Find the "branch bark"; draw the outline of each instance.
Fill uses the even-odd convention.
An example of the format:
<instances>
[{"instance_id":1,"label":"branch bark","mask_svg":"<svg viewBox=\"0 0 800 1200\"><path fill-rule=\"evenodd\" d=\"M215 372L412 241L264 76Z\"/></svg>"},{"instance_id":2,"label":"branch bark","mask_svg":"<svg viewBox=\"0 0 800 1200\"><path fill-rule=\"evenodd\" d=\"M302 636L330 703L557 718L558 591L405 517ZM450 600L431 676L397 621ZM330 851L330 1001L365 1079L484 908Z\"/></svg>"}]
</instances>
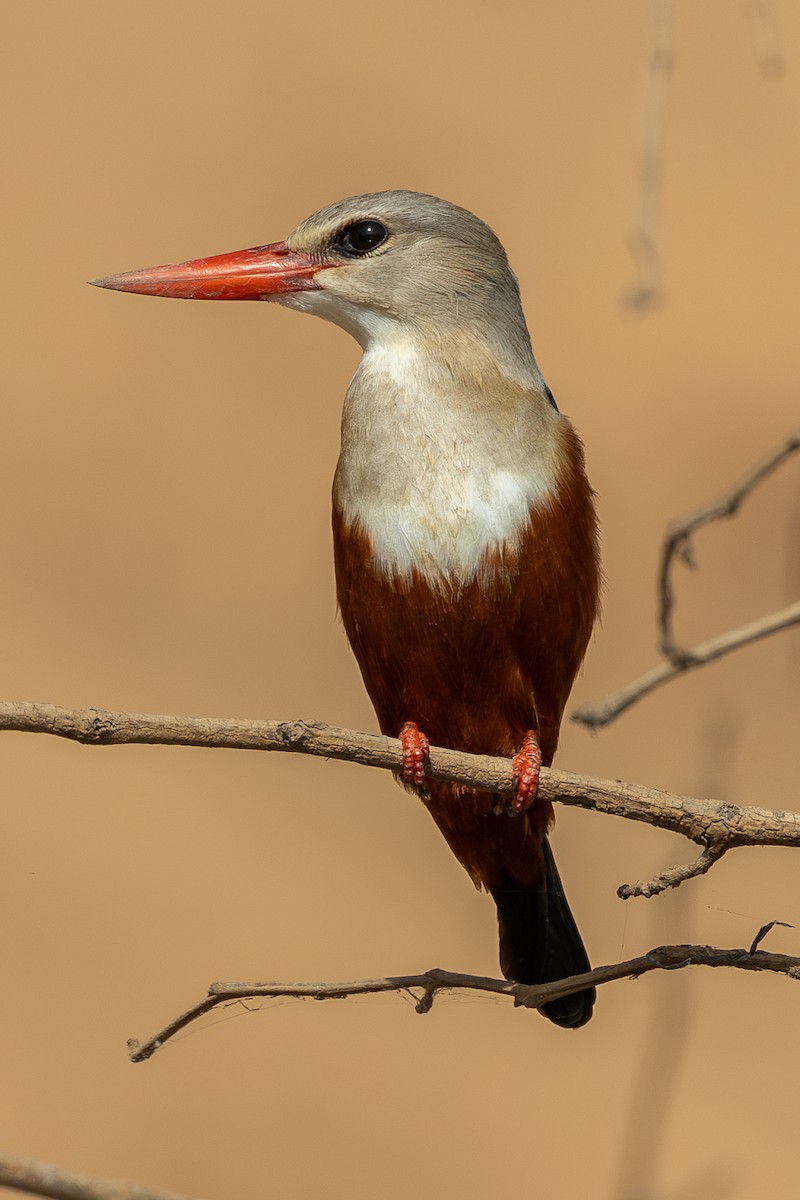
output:
<instances>
[{"instance_id":1,"label":"branch bark","mask_svg":"<svg viewBox=\"0 0 800 1200\"><path fill-rule=\"evenodd\" d=\"M793 979L800 979L800 958L760 951L754 947L774 922L759 932L750 949L722 949L698 945L660 946L641 956L548 984L528 985L487 977L468 975L435 968L419 974L335 983L213 983L207 996L144 1042L132 1039L128 1042L129 1058L135 1063L147 1060L170 1039L204 1014L219 1006L243 1000L288 997L319 1000L340 999L355 995L373 995L391 992L412 994L417 1013L428 1013L438 992L459 990L474 991L512 998L515 1006L536 1009L551 1001L584 989L626 978L635 978L654 970L673 970L691 966L726 967L783 974Z\"/></svg>"},{"instance_id":2,"label":"branch bark","mask_svg":"<svg viewBox=\"0 0 800 1200\"><path fill-rule=\"evenodd\" d=\"M608 694L601 702L576 709L571 715L571 719L590 728L598 728L606 725L639 700L659 687L692 669L709 664L735 650L800 623L800 599L779 611L756 619L748 624L714 637L689 649L681 650L679 660L669 659L616 691Z\"/></svg>"},{"instance_id":3,"label":"branch bark","mask_svg":"<svg viewBox=\"0 0 800 1200\"><path fill-rule=\"evenodd\" d=\"M671 523L662 544L658 573L658 610L659 648L665 661L594 705L587 705L573 712L571 719L590 728L598 728L608 724L645 695L687 671L707 664L739 648L800 623L800 599L781 610L761 617L690 648L681 647L675 639L673 627L675 592L672 580L672 569L677 559L690 567L695 567L692 539L695 532L708 523L735 515L749 494L787 459L800 450L800 432L791 435L718 499Z\"/></svg>"},{"instance_id":4,"label":"branch bark","mask_svg":"<svg viewBox=\"0 0 800 1200\"><path fill-rule=\"evenodd\" d=\"M173 1193L145 1188L134 1184L113 1182L66 1171L59 1167L27 1158L0 1153L0 1186L56 1200L190 1200L186 1197Z\"/></svg>"},{"instance_id":5,"label":"branch bark","mask_svg":"<svg viewBox=\"0 0 800 1200\"><path fill-rule=\"evenodd\" d=\"M0 701L0 730L48 734L91 745L151 744L289 752L343 760L399 773L402 769L402 748L398 739L300 720L285 722L114 712L97 709L72 710L49 704ZM739 806L710 799L692 798L620 781L598 779L543 768L539 790L544 799L646 823L679 833L703 847L703 854L693 864L677 866L648 882L622 885L618 892L621 897L651 896L704 872L730 848L749 845L800 846L800 813ZM515 790L511 760L432 747L425 774L430 778L450 781L508 797Z\"/></svg>"},{"instance_id":6,"label":"branch bark","mask_svg":"<svg viewBox=\"0 0 800 1200\"><path fill-rule=\"evenodd\" d=\"M767 478L785 461L800 449L800 432L792 435L779 447L770 453L718 499L693 511L685 517L673 521L668 529L662 546L658 577L660 645L661 653L677 667L684 668L700 664L695 661L696 651L682 647L676 642L672 622L675 600L671 575L675 561L679 560L691 568L695 566L692 537L699 529L712 522L734 516L754 489ZM797 614L781 625L774 620L782 614L776 614L771 618L761 618L765 622L772 622L772 626L753 636L741 637L742 632L752 627L746 626L718 639L738 637L727 649L732 649L800 620L800 603L790 607L798 610Z\"/></svg>"}]
</instances>

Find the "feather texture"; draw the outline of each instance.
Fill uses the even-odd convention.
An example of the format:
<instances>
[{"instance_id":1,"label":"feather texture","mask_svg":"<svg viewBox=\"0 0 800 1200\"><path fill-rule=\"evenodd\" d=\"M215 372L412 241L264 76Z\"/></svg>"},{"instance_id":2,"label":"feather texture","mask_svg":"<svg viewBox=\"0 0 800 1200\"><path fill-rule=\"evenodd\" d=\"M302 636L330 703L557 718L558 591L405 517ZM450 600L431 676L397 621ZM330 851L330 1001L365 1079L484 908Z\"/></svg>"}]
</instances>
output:
<instances>
[{"instance_id":1,"label":"feather texture","mask_svg":"<svg viewBox=\"0 0 800 1200\"><path fill-rule=\"evenodd\" d=\"M495 813L492 795L432 782L427 804L439 828L477 886L491 890L499 913L501 966L508 977L533 983L587 970L589 961L567 903L547 839L552 807L535 796L533 730L547 766L555 754L563 708L586 648L598 607L599 566L593 498L585 475L581 444L570 423L557 411L534 358L515 277L496 234L473 214L436 197L404 190L361 195L327 206L303 221L282 243L99 279L101 287L199 299L271 299L335 322L354 336L365 351L345 398L333 514L337 591L342 618L383 731L396 736L411 721L435 744L508 757L527 744L528 760L517 790L518 807L534 801L520 817ZM595 993L589 989L543 1009L558 1024L576 1028L590 1018Z\"/></svg>"},{"instance_id":2,"label":"feather texture","mask_svg":"<svg viewBox=\"0 0 800 1200\"><path fill-rule=\"evenodd\" d=\"M579 441L565 417L558 417L563 459L546 509L530 507L524 526L511 543L487 539L471 579L443 569L436 578L414 568L390 573L374 549L368 525L361 516L349 514L336 477L333 520L337 594L343 622L383 732L396 737L405 720L413 720L434 743L474 752L509 756L516 752L529 728L537 733L545 765L552 763L564 706L585 651L597 611L599 586L595 514ZM526 886L539 882L542 870L541 839L552 818L551 806L539 800L520 818L493 815L494 796L442 783L430 783L429 809L452 849L477 885L492 890L507 876Z\"/></svg>"}]
</instances>

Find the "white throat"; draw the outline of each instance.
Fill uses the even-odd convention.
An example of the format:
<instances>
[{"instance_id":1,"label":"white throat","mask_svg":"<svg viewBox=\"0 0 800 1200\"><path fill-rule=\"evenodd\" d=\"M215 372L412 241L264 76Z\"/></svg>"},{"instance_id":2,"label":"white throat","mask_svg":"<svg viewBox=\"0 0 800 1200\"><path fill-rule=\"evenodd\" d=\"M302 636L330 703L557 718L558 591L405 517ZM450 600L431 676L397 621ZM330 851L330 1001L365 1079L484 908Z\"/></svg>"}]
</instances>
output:
<instances>
[{"instance_id":1,"label":"white throat","mask_svg":"<svg viewBox=\"0 0 800 1200\"><path fill-rule=\"evenodd\" d=\"M462 362L453 367L442 352L431 354L396 326L393 337L370 340L346 395L342 425L342 447L336 475L335 496L346 522L360 528L370 539L378 572L387 578L407 578L415 570L430 583L466 584L475 579L491 550L516 550L534 509L546 509L552 503L557 483L557 453L561 418L530 380L513 379L496 368L465 373Z\"/></svg>"}]
</instances>

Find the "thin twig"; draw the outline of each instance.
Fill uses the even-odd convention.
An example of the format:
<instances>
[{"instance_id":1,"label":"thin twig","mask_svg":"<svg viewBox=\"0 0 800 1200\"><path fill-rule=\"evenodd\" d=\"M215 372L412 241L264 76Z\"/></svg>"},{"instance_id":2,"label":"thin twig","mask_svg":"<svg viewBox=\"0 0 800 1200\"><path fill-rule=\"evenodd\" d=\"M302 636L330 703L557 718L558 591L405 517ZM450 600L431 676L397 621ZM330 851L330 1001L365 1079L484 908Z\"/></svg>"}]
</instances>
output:
<instances>
[{"instance_id":1,"label":"thin twig","mask_svg":"<svg viewBox=\"0 0 800 1200\"><path fill-rule=\"evenodd\" d=\"M630 683L608 695L600 702L580 708L571 714L571 719L591 728L598 728L608 724L638 700L686 671L700 667L753 642L800 623L800 600L791 603L782 610L760 617L735 629L715 636L691 648L678 646L673 631L675 595L672 579L672 568L677 559L690 566L694 566L692 536L701 527L713 521L734 516L753 489L800 449L800 432L790 436L718 499L671 523L662 545L658 573L658 617L660 649L666 660Z\"/></svg>"},{"instance_id":2,"label":"thin twig","mask_svg":"<svg viewBox=\"0 0 800 1200\"><path fill-rule=\"evenodd\" d=\"M738 628L712 638L684 652L680 664L672 661L663 662L648 672L607 696L600 702L577 709L571 715L571 719L590 728L598 728L608 724L637 701L666 683L690 670L706 665L729 653L770 635L800 623L800 600L779 611L757 619Z\"/></svg>"},{"instance_id":3,"label":"thin twig","mask_svg":"<svg viewBox=\"0 0 800 1200\"><path fill-rule=\"evenodd\" d=\"M752 954L756 952L757 948L766 935L776 926L792 929L796 927L790 923L778 920L772 920L761 926L754 938L749 949L749 953Z\"/></svg>"},{"instance_id":4,"label":"thin twig","mask_svg":"<svg viewBox=\"0 0 800 1200\"><path fill-rule=\"evenodd\" d=\"M400 740L304 720L284 722L113 712L98 709L70 710L47 704L0 701L0 730L50 734L90 745L148 744L288 752L349 761L398 773L402 770L402 749ZM724 850L747 845L800 846L800 813L731 805L710 799L690 798L616 780L605 780L542 769L538 793L545 799L646 823L681 834L708 850ZM425 775L430 778L450 781L500 795L511 795L515 789L511 760L431 747ZM665 886L675 886L700 871L677 866ZM637 884L627 894L647 895L646 885ZM662 889L655 885L651 895Z\"/></svg>"},{"instance_id":5,"label":"thin twig","mask_svg":"<svg viewBox=\"0 0 800 1200\"><path fill-rule=\"evenodd\" d=\"M759 68L765 77L774 79L782 75L784 67L782 55L780 51L777 24L777 0L751 0L746 9L754 22L756 33L756 55Z\"/></svg>"},{"instance_id":6,"label":"thin twig","mask_svg":"<svg viewBox=\"0 0 800 1200\"><path fill-rule=\"evenodd\" d=\"M661 653L678 667L693 666L696 652L679 646L674 637L672 620L675 601L671 575L674 563L678 558L687 566L694 566L692 536L702 527L714 521L729 518L737 514L741 506L755 488L775 471L779 466L800 449L800 433L795 433L754 467L741 479L716 500L671 523L667 531L662 547L658 573L658 613ZM767 634L782 626L778 625L773 629L767 629ZM741 644L754 639L748 637Z\"/></svg>"},{"instance_id":7,"label":"thin twig","mask_svg":"<svg viewBox=\"0 0 800 1200\"><path fill-rule=\"evenodd\" d=\"M668 82L673 66L672 33L672 0L650 0L650 40L644 90L639 167L639 195L636 216L629 242L636 264L638 279L626 297L626 303L639 310L651 308L660 302L663 296L662 274L657 243L663 177L664 125Z\"/></svg>"},{"instance_id":8,"label":"thin twig","mask_svg":"<svg viewBox=\"0 0 800 1200\"><path fill-rule=\"evenodd\" d=\"M552 983L529 985L488 977L468 975L435 968L419 974L334 983L213 983L206 997L144 1042L132 1039L127 1043L132 1062L144 1062L181 1030L213 1008L246 999L295 998L321 1000L390 993L421 992L414 1009L419 1013L428 1013L438 992L469 991L513 998L514 1006L532 1009L587 988L626 978L635 978L654 970L672 970L692 966L726 967L783 974L793 979L800 979L800 958L744 949L722 949L698 945L660 946L639 957L602 967Z\"/></svg>"},{"instance_id":9,"label":"thin twig","mask_svg":"<svg viewBox=\"0 0 800 1200\"><path fill-rule=\"evenodd\" d=\"M621 885L617 890L618 898L625 900L637 897L650 898L670 888L676 887L687 880L706 873L730 848L723 843L718 842L705 847L696 860L688 864L682 864L669 868L648 881Z\"/></svg>"},{"instance_id":10,"label":"thin twig","mask_svg":"<svg viewBox=\"0 0 800 1200\"><path fill-rule=\"evenodd\" d=\"M0 1186L56 1200L190 1200L174 1193L146 1188L133 1184L114 1182L66 1171L59 1167L27 1158L0 1153Z\"/></svg>"}]
</instances>

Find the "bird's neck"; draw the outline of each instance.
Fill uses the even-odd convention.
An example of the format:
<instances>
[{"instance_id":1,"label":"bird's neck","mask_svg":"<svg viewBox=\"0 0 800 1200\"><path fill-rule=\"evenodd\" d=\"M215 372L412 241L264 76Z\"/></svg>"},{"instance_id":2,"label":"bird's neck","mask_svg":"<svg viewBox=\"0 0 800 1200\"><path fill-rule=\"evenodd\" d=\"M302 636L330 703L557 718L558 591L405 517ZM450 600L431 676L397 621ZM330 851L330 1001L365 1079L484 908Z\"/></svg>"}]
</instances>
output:
<instances>
[{"instance_id":1,"label":"bird's neck","mask_svg":"<svg viewBox=\"0 0 800 1200\"><path fill-rule=\"evenodd\" d=\"M513 551L522 536L533 508L546 509L552 504L557 487L563 418L551 407L534 359L505 361L477 338L450 345L437 334L425 340L408 336L371 340L347 392L342 421L342 444L334 490L335 503L346 525L359 528L370 539L375 567L385 577L409 577L414 571L430 581L467 582L475 578L492 550Z\"/></svg>"}]
</instances>

